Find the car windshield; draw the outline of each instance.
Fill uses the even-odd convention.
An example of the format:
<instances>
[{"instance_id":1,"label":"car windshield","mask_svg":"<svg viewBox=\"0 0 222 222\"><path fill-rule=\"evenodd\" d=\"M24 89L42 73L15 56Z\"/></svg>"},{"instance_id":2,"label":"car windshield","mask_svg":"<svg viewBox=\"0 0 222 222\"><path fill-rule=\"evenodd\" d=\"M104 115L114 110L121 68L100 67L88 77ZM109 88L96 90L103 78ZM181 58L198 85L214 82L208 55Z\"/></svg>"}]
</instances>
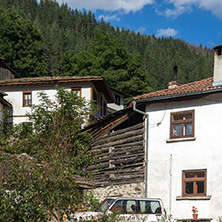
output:
<instances>
[{"instance_id":1,"label":"car windshield","mask_svg":"<svg viewBox=\"0 0 222 222\"><path fill-rule=\"evenodd\" d=\"M102 202L101 203L97 208L96 211L99 212L105 212L109 207L115 200L116 199L106 199Z\"/></svg>"}]
</instances>

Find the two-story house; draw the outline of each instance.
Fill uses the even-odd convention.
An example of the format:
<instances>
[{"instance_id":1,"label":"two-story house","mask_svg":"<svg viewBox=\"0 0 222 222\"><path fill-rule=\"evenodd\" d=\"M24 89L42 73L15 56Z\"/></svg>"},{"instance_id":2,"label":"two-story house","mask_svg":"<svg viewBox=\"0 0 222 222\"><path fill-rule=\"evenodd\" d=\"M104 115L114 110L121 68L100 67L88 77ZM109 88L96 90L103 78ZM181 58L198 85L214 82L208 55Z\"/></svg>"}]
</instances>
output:
<instances>
[{"instance_id":1,"label":"two-story house","mask_svg":"<svg viewBox=\"0 0 222 222\"><path fill-rule=\"evenodd\" d=\"M222 127L222 45L214 48L215 52L214 71L214 77L182 85L177 85L177 82L173 82L168 89L158 91L151 93L138 96L134 98L134 109L139 108L142 104L145 108L146 126L146 136L147 156L146 160L147 166L146 174L147 182L147 195L150 197L158 197L162 198L168 213L173 215L174 218L183 219L192 217L192 207L195 206L198 210L199 218L213 218L215 222L222 214L222 203L220 199L222 192L222 175L221 171L222 167L222 136L221 138Z\"/></svg>"},{"instance_id":2,"label":"two-story house","mask_svg":"<svg viewBox=\"0 0 222 222\"><path fill-rule=\"evenodd\" d=\"M109 86L104 78L100 76L68 76L46 77L24 78L18 78L17 73L9 67L7 65L4 58L0 57L0 91L4 92L5 99L11 103L12 105L10 121L16 124L27 121L28 119L26 114L30 111L30 106L33 104L37 105L39 100L38 99L38 92L43 91L53 99L54 99L56 92L56 86L63 87L68 90L77 91L78 95L82 98L84 98L88 101L93 101L97 104L99 109L98 113L96 113L95 118L99 118L106 115L120 110L124 108L124 98L129 96L124 93L118 91L114 89Z\"/></svg>"},{"instance_id":3,"label":"two-story house","mask_svg":"<svg viewBox=\"0 0 222 222\"><path fill-rule=\"evenodd\" d=\"M106 81L103 77L94 76L90 76L78 77L79 76L63 77L59 76L57 77L46 77L24 78L20 78L5 80L0 80L0 90L6 93L5 99L12 104L11 116L9 121L17 124L28 121L27 112L30 112L31 108L29 107L33 104L37 105L39 101L38 94L41 91L45 91L49 95L51 99L55 98L56 91L55 86L63 87L68 90L77 91L78 95L82 98L84 98L88 101L94 101L99 106L100 110L96 115L96 119L107 114L107 104L115 102L113 95Z\"/></svg>"}]
</instances>

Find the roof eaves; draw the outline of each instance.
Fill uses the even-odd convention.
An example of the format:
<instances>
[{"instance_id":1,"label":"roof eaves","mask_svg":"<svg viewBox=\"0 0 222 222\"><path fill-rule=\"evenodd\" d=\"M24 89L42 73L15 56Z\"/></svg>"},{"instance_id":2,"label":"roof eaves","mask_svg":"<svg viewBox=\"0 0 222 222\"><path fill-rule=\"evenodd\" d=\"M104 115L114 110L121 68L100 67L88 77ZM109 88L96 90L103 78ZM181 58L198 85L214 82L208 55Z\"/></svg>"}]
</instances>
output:
<instances>
[{"instance_id":1,"label":"roof eaves","mask_svg":"<svg viewBox=\"0 0 222 222\"><path fill-rule=\"evenodd\" d=\"M206 94L213 93L222 92L222 88L218 88L214 89L204 90L200 91L188 92L180 94L167 95L155 97L146 98L142 99L138 99L138 101L136 98L137 103L152 102L164 100L177 98L181 98L191 96Z\"/></svg>"},{"instance_id":2,"label":"roof eaves","mask_svg":"<svg viewBox=\"0 0 222 222\"><path fill-rule=\"evenodd\" d=\"M92 76L89 76L85 77L58 77L43 77L25 78L9 80L4 80L0 81L0 85L22 85L39 84L44 84L49 83L53 84L58 83L71 82L86 81L84 82L96 81L100 81L104 79L102 77Z\"/></svg>"}]
</instances>

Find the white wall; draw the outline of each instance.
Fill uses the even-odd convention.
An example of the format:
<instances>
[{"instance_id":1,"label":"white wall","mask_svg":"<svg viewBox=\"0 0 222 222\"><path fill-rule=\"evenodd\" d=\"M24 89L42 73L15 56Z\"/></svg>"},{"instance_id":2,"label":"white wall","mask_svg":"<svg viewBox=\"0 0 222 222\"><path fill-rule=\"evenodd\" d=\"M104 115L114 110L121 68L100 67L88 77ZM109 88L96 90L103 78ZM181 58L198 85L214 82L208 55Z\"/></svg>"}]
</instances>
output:
<instances>
[{"instance_id":1,"label":"white wall","mask_svg":"<svg viewBox=\"0 0 222 222\"><path fill-rule=\"evenodd\" d=\"M1 87L1 91L2 91L8 94L8 95L3 98L7 100L12 104L13 107L12 114L13 117L9 120L16 124L23 122L27 122L28 121L28 117L26 115L27 112L30 112L31 108L29 107L23 107L23 91L32 91L32 104L33 104L37 105L39 100L38 99L38 94L41 90L46 92L52 100L53 98L54 100L56 92L55 88L53 84L43 85L33 85L15 86ZM85 82L87 83L72 83L60 84L60 86L71 90L71 87L77 87L81 88L81 92L82 98L84 98L89 101L90 101L91 97L91 92L90 87L93 87L93 84L89 82L90 83Z\"/></svg>"},{"instance_id":2,"label":"white wall","mask_svg":"<svg viewBox=\"0 0 222 222\"><path fill-rule=\"evenodd\" d=\"M214 218L215 222L222 213L222 203L221 199L222 195L222 136L222 103L221 94L216 95L211 95L201 99L189 101L162 103L153 104L146 107L146 110L149 115L150 122L149 125L149 147L148 196L153 197L161 197L169 214L170 207L170 189L172 192L172 210L171 212L174 218L192 218L192 206L197 207L199 212L199 218ZM193 170L195 169L207 169L207 196L211 196L209 200L176 200L176 198L182 196L182 170ZM170 137L170 113L185 110L195 110L195 141L166 142ZM172 154L172 187L170 187L170 157Z\"/></svg>"}]
</instances>

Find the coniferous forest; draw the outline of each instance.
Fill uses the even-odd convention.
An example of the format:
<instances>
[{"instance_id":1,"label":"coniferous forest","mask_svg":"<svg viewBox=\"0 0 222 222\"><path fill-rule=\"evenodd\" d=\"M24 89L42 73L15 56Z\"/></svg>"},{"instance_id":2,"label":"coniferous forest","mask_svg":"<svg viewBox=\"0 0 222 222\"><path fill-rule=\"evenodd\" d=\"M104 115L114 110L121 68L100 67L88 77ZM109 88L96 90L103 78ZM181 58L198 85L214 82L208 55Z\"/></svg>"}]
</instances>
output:
<instances>
[{"instance_id":1,"label":"coniferous forest","mask_svg":"<svg viewBox=\"0 0 222 222\"><path fill-rule=\"evenodd\" d=\"M69 75L70 76L77 75L81 76L90 75L100 75L105 77L111 86L132 96L166 88L168 83L174 79L173 68L175 64L178 66L178 80L181 84L206 78L212 76L213 64L213 51L201 45L197 46L188 43L183 40L170 38L158 38L153 35L145 35L128 30L123 27L119 27L115 28L103 20L98 21L93 13L69 8L67 4L59 5L56 1L50 0L41 0L38 4L36 0L1 0L0 11L0 56L5 58L5 62L18 73L18 77L27 77Z\"/></svg>"}]
</instances>

